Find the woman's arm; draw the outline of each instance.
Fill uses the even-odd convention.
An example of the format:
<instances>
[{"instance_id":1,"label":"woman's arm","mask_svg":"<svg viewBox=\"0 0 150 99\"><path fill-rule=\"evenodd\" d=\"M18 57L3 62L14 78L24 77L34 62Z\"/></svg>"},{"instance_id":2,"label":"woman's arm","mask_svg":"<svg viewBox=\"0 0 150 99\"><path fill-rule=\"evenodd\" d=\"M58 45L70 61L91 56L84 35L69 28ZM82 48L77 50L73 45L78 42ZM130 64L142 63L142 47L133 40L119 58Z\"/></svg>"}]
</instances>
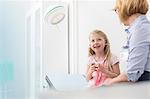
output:
<instances>
[{"instance_id":1,"label":"woman's arm","mask_svg":"<svg viewBox=\"0 0 150 99\"><path fill-rule=\"evenodd\" d=\"M128 80L127 75L125 73L121 73L120 75L112 79L113 78L109 78L104 81L104 85L110 85L116 83L123 82L127 82Z\"/></svg>"}]
</instances>

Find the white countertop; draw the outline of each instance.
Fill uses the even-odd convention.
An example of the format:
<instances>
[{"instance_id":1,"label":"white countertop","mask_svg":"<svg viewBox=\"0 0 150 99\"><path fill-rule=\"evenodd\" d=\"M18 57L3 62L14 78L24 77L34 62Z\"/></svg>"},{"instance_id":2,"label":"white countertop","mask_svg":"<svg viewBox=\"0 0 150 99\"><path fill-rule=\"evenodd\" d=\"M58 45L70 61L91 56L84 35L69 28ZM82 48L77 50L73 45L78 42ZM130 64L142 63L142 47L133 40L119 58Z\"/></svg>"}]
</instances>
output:
<instances>
[{"instance_id":1,"label":"white countertop","mask_svg":"<svg viewBox=\"0 0 150 99\"><path fill-rule=\"evenodd\" d=\"M78 89L74 90L61 91L46 89L48 90L42 90L44 91L40 93L38 97L40 99L150 99L150 82L142 82L138 83L124 83L116 84L109 86L104 86L97 88L87 88L76 90Z\"/></svg>"}]
</instances>

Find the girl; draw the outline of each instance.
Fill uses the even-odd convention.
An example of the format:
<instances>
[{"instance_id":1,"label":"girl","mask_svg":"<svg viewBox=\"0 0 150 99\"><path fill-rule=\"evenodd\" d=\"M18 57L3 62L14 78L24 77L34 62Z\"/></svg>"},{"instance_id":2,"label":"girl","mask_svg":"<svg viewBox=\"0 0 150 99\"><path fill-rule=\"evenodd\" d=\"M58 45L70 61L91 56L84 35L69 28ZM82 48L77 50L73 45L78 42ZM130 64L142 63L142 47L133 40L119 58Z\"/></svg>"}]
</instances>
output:
<instances>
[{"instance_id":1,"label":"girl","mask_svg":"<svg viewBox=\"0 0 150 99\"><path fill-rule=\"evenodd\" d=\"M94 31L90 33L89 40L90 42L89 47L90 45L89 50L89 58L88 65L87 69L86 78L89 82L89 86L96 87L101 86L106 79L109 78L113 78L119 75L120 73L119 65L119 61L118 61L117 57L112 54L111 55L110 46L107 36L101 31L99 30L94 30Z\"/></svg>"}]
</instances>

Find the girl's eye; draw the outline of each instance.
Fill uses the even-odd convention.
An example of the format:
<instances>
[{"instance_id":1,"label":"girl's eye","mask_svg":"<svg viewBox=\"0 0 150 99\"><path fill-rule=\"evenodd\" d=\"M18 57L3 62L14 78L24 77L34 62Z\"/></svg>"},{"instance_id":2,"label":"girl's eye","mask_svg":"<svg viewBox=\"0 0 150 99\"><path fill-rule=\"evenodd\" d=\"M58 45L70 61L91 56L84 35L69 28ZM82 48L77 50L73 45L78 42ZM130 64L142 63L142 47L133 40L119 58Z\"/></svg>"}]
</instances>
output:
<instances>
[{"instance_id":1,"label":"girl's eye","mask_svg":"<svg viewBox=\"0 0 150 99\"><path fill-rule=\"evenodd\" d=\"M94 40L90 41L93 42L94 42Z\"/></svg>"},{"instance_id":2,"label":"girl's eye","mask_svg":"<svg viewBox=\"0 0 150 99\"><path fill-rule=\"evenodd\" d=\"M103 39L98 39L98 41L101 41Z\"/></svg>"}]
</instances>

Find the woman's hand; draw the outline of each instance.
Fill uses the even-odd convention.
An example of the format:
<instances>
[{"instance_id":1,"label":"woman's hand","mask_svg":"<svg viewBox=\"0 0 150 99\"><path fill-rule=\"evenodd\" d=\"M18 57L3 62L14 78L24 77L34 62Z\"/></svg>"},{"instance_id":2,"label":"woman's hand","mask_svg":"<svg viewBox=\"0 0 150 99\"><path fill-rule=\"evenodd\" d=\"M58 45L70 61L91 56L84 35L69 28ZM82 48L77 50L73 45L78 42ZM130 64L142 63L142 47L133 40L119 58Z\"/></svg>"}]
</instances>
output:
<instances>
[{"instance_id":1,"label":"woman's hand","mask_svg":"<svg viewBox=\"0 0 150 99\"><path fill-rule=\"evenodd\" d=\"M113 83L113 79L112 78L108 78L104 81L103 85L107 85L106 86L114 84Z\"/></svg>"},{"instance_id":2,"label":"woman's hand","mask_svg":"<svg viewBox=\"0 0 150 99\"><path fill-rule=\"evenodd\" d=\"M115 83L124 82L128 82L128 79L126 74L122 73L120 75L114 78L107 78L104 82L103 84L106 85L111 85Z\"/></svg>"}]
</instances>

